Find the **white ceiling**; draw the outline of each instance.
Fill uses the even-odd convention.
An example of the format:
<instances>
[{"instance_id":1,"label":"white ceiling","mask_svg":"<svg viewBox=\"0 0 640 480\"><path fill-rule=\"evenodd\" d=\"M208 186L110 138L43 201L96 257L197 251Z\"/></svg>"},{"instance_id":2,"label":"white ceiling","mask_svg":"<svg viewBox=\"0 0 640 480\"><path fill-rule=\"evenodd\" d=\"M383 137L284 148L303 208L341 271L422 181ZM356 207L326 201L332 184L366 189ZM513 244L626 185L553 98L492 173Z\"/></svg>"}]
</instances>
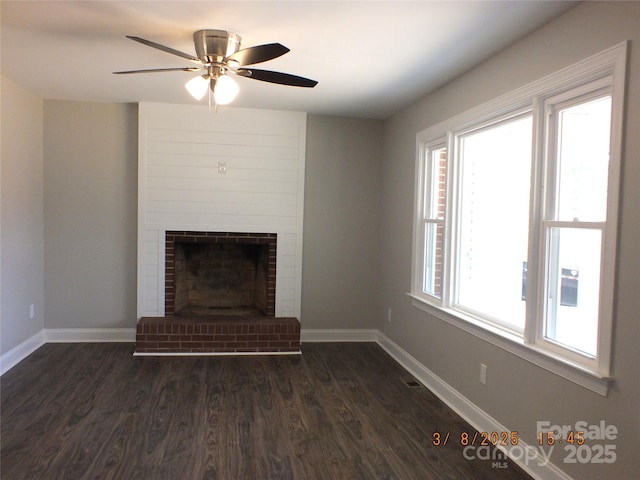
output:
<instances>
[{"instance_id":1,"label":"white ceiling","mask_svg":"<svg viewBox=\"0 0 640 480\"><path fill-rule=\"evenodd\" d=\"M241 92L233 105L241 107L308 111L312 113L373 118L386 118L420 97L496 53L572 7L576 2L552 1L276 1L169 1L1 1L1 73L43 98L116 102L196 103L182 86L196 73L178 72L129 75L112 75L116 70L193 66L189 61L126 39L125 35L139 36L194 55L192 35L195 30L208 28L232 31L242 36L242 48L278 41L291 49L288 54L255 67L290 73L319 80L314 89L281 86L237 77Z\"/></svg>"}]
</instances>

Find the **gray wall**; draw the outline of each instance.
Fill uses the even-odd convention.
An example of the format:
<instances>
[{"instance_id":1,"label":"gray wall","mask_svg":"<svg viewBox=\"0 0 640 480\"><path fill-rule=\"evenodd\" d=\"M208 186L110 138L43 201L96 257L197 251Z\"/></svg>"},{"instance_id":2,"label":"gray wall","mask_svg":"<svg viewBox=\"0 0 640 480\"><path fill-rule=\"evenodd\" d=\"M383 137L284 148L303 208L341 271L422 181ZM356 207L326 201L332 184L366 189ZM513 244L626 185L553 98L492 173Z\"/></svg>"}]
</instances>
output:
<instances>
[{"instance_id":1,"label":"gray wall","mask_svg":"<svg viewBox=\"0 0 640 480\"><path fill-rule=\"evenodd\" d=\"M43 231L43 159L42 136L43 101L2 76L1 83L1 197L0 201L1 211L0 246L1 250L0 355L4 354L41 331L43 327L44 284L43 275L44 238ZM35 305L35 317L30 319L30 305Z\"/></svg>"},{"instance_id":2,"label":"gray wall","mask_svg":"<svg viewBox=\"0 0 640 480\"><path fill-rule=\"evenodd\" d=\"M310 115L307 121L307 150L305 170L305 196L301 322L304 329L361 329L371 328L379 308L377 290L379 274L380 174L382 155L382 121Z\"/></svg>"},{"instance_id":3,"label":"gray wall","mask_svg":"<svg viewBox=\"0 0 640 480\"><path fill-rule=\"evenodd\" d=\"M606 478L631 479L640 469L640 464L634 437L640 425L640 377L637 373L640 299L638 288L640 229L640 139L640 26L640 2L586 2L484 63L385 122L383 181L382 266L381 303L394 311L392 324L379 317L377 326L386 334L437 375L507 427L519 431L524 442L535 443L536 420L548 420L555 424L575 424L579 419L595 423L604 420L622 430L615 443L618 457L614 465L573 465L562 463L566 452L560 448L554 451L553 462L575 478L586 479ZM412 306L405 293L409 291L411 279L412 223L415 155L415 135L419 131L625 40L631 40L629 61L619 242L613 369L615 380L606 398L576 385L438 320ZM488 385L484 386L479 383L479 366L481 362L488 366Z\"/></svg>"},{"instance_id":4,"label":"gray wall","mask_svg":"<svg viewBox=\"0 0 640 480\"><path fill-rule=\"evenodd\" d=\"M44 212L45 246L44 270L45 274L45 328L134 328L136 323L137 165L137 105L58 101L45 100L44 105Z\"/></svg>"},{"instance_id":5,"label":"gray wall","mask_svg":"<svg viewBox=\"0 0 640 480\"><path fill-rule=\"evenodd\" d=\"M47 328L134 328L136 319L136 237L137 111L134 105L90 103L46 100L44 104L45 185L45 299ZM382 156L382 121L312 116L308 117L303 260L302 324L307 329L348 328L370 328L377 312L378 244L380 168Z\"/></svg>"}]
</instances>

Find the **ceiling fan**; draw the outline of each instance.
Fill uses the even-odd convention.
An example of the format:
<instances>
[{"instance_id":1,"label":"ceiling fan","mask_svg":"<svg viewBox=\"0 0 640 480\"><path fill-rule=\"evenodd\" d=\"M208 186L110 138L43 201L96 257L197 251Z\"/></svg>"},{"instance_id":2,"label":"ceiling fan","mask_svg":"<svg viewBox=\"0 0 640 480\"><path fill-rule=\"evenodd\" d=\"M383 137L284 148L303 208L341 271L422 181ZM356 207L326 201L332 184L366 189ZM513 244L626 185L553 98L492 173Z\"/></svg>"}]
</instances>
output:
<instances>
[{"instance_id":1,"label":"ceiling fan","mask_svg":"<svg viewBox=\"0 0 640 480\"><path fill-rule=\"evenodd\" d=\"M143 44L186 59L198 66L186 67L148 69L112 72L116 74L129 74L180 71L196 72L202 70L206 72L189 80L184 86L199 101L208 91L213 94L216 105L224 105L232 102L239 90L238 86L228 74L233 74L243 77L282 85L312 88L319 82L292 74L245 67L274 59L290 51L288 48L279 43L266 44L240 49L241 37L235 33L219 30L206 29L197 31L193 34L196 56L135 36L127 36L127 38Z\"/></svg>"}]
</instances>

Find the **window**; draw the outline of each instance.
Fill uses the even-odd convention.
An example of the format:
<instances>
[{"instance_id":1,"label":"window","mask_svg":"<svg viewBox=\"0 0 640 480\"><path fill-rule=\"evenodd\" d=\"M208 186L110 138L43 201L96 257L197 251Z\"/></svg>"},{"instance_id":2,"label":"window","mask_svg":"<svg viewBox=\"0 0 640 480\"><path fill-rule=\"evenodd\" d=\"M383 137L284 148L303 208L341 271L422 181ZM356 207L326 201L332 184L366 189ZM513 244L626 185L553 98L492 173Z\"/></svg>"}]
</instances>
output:
<instances>
[{"instance_id":1,"label":"window","mask_svg":"<svg viewBox=\"0 0 640 480\"><path fill-rule=\"evenodd\" d=\"M548 100L545 105L548 128L547 150L548 192L543 223L543 250L547 252L544 264L544 295L546 306L543 313L544 323L542 333L545 341L553 342L591 358L597 357L597 347L602 249L602 242L607 224L608 182L611 118L611 99L610 88L598 89L594 87L590 95L576 95L571 91L566 95ZM580 289L575 281L574 302L568 303L567 282L570 277L577 278L580 273ZM563 283L565 290L563 302Z\"/></svg>"},{"instance_id":2,"label":"window","mask_svg":"<svg viewBox=\"0 0 640 480\"><path fill-rule=\"evenodd\" d=\"M425 192L423 209L424 215L422 227L424 240L423 258L424 270L423 287L424 292L437 298L441 298L442 292L443 264L443 252L445 201L447 149L443 144L439 144L429 149L425 161L424 177L423 181L428 187Z\"/></svg>"},{"instance_id":3,"label":"window","mask_svg":"<svg viewBox=\"0 0 640 480\"><path fill-rule=\"evenodd\" d=\"M600 393L606 394L613 315L613 296L622 115L626 45L622 44L522 89L417 134L416 217L412 290L414 305Z\"/></svg>"},{"instance_id":4,"label":"window","mask_svg":"<svg viewBox=\"0 0 640 480\"><path fill-rule=\"evenodd\" d=\"M527 259L529 198L531 177L532 127L532 115L530 111L512 118L500 119L496 122L455 136L457 149L456 161L459 172L456 250L454 268L456 283L452 305L461 310L489 321L522 332L525 321L525 305L521 297L521 274L522 262Z\"/></svg>"}]
</instances>

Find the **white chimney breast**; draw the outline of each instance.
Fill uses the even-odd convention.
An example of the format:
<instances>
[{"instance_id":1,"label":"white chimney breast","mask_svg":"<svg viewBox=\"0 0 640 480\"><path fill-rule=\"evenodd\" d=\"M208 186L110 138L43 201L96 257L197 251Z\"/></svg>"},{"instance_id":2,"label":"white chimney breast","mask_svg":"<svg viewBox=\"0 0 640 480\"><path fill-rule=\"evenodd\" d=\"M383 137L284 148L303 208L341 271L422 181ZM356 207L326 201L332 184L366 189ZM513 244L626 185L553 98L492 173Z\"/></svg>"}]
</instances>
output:
<instances>
[{"instance_id":1,"label":"white chimney breast","mask_svg":"<svg viewBox=\"0 0 640 480\"><path fill-rule=\"evenodd\" d=\"M165 231L170 230L249 233L274 233L278 234L276 286L276 316L300 317L302 242L306 116L305 112L291 112L218 107L217 112L201 106L147 103L140 103L139 108L138 214L138 317L164 316Z\"/></svg>"}]
</instances>

